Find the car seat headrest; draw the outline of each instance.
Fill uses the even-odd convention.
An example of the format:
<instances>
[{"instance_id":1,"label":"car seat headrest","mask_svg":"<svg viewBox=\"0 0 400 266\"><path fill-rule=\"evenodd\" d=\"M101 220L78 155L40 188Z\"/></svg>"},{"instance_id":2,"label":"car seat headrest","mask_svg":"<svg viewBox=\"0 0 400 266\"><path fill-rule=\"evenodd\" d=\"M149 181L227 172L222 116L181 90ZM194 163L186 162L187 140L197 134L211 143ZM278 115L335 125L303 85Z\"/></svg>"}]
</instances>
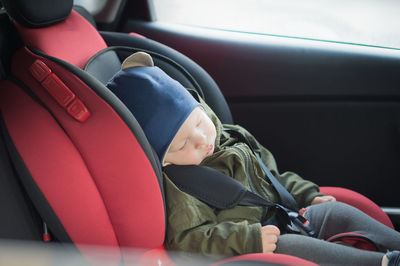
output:
<instances>
[{"instance_id":1,"label":"car seat headrest","mask_svg":"<svg viewBox=\"0 0 400 266\"><path fill-rule=\"evenodd\" d=\"M45 27L57 23L66 19L69 15L72 9L73 4L73 0L37 0L33 1L29 0L2 0L4 6L8 14L17 22L22 25L26 27L32 28L36 28Z\"/></svg>"}]
</instances>

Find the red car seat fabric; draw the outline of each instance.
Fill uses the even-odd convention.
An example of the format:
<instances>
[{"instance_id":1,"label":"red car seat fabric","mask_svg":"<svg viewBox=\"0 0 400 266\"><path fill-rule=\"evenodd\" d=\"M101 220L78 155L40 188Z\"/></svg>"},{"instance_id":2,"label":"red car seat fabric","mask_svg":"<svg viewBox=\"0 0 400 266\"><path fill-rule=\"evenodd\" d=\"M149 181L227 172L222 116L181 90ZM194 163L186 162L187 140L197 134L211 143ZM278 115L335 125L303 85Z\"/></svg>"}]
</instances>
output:
<instances>
[{"instance_id":1,"label":"red car seat fabric","mask_svg":"<svg viewBox=\"0 0 400 266\"><path fill-rule=\"evenodd\" d=\"M28 192L36 208L49 225L51 230L60 242L69 243L73 242L87 244L99 242L109 246L117 247L117 241L102 201L92 180L88 179L86 167L80 159L78 152L50 114L16 85L8 81L3 81L0 90L1 100L0 105L4 119L10 138L15 145L15 149L21 157L21 164L17 167L18 174L25 187L29 187ZM93 222L99 226L97 230L89 230L84 233L79 230L87 230L93 227ZM68 204L72 204L77 208L70 208ZM70 186L74 184L80 184L74 188ZM90 218L86 217L92 215L97 215ZM57 222L62 220L62 225ZM76 165L70 167L71 163Z\"/></svg>"},{"instance_id":2,"label":"red car seat fabric","mask_svg":"<svg viewBox=\"0 0 400 266\"><path fill-rule=\"evenodd\" d=\"M106 44L92 24L91 24L74 10L72 10L68 18L54 25L51 25L44 28L28 28L23 26L17 22L14 22L20 34L22 39L27 46L37 48L43 51L47 54L61 59L79 67L83 68L88 60L99 51L107 47Z\"/></svg>"},{"instance_id":3,"label":"red car seat fabric","mask_svg":"<svg viewBox=\"0 0 400 266\"><path fill-rule=\"evenodd\" d=\"M2 111L7 128L11 138L35 182L56 214L63 223L70 236L78 243L82 241L82 243L98 242L109 245L117 245L115 238L104 204L100 204L102 200L84 162L76 149L70 140L50 114L13 83L5 81L3 85L8 89L2 88ZM103 231L103 236L98 235L92 230L87 232L86 239L79 241L82 236L80 232L73 232L74 230L86 229L94 224L99 224ZM84 221L88 225L83 225L78 217L85 217ZM72 209L66 205L70 204L81 207ZM110 238L107 232L111 233L112 242L105 240ZM66 191L60 190L64 187L71 188ZM27 116L33 112L34 116ZM29 131L29 138L25 137ZM87 220L86 216L93 217ZM76 223L80 223L78 227Z\"/></svg>"},{"instance_id":4,"label":"red car seat fabric","mask_svg":"<svg viewBox=\"0 0 400 266\"><path fill-rule=\"evenodd\" d=\"M161 186L152 165L131 130L104 100L96 95L87 85L64 68L53 62L23 49L18 52L14 59L13 74L29 87L51 113L47 112L42 106L34 101L16 86L8 81L2 82L1 97L1 108L5 123L15 146L37 185L61 222L72 241L78 244L91 244L111 246L139 247L150 249L162 246L165 232L165 217ZM38 59L45 63L85 104L93 115L83 123L75 120L56 102L30 73L29 67ZM25 137L28 131L30 138Z\"/></svg>"},{"instance_id":5,"label":"red car seat fabric","mask_svg":"<svg viewBox=\"0 0 400 266\"><path fill-rule=\"evenodd\" d=\"M25 45L41 49L51 56L57 57L81 68L83 68L89 58L102 49L108 47L93 25L76 11L72 9L74 2L70 0L64 1L42 0L38 1L12 0L4 0L3 3L9 15L14 19L14 23Z\"/></svg>"},{"instance_id":6,"label":"red car seat fabric","mask_svg":"<svg viewBox=\"0 0 400 266\"><path fill-rule=\"evenodd\" d=\"M366 250L379 252L378 248L373 241L361 234L356 233L352 232L353 233L343 233L335 235L327 239L327 241L335 243L342 244L355 247L356 248Z\"/></svg>"}]
</instances>

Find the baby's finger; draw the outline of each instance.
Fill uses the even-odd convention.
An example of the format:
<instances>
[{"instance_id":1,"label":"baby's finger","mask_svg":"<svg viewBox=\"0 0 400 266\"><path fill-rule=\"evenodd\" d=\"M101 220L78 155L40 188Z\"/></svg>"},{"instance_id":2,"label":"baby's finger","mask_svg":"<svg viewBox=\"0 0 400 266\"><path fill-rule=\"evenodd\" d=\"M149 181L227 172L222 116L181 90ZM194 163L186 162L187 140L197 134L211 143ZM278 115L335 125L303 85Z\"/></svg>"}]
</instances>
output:
<instances>
[{"instance_id":1,"label":"baby's finger","mask_svg":"<svg viewBox=\"0 0 400 266\"><path fill-rule=\"evenodd\" d=\"M330 202L331 201L336 201L336 198L332 196L327 196Z\"/></svg>"},{"instance_id":2,"label":"baby's finger","mask_svg":"<svg viewBox=\"0 0 400 266\"><path fill-rule=\"evenodd\" d=\"M265 243L272 243L270 244L274 243L273 244L277 243L278 239L278 236L273 234L270 234L263 236L263 239Z\"/></svg>"},{"instance_id":3,"label":"baby's finger","mask_svg":"<svg viewBox=\"0 0 400 266\"><path fill-rule=\"evenodd\" d=\"M274 225L267 225L262 228L263 232L265 232L265 233L274 235L278 236L280 235L280 231L279 228Z\"/></svg>"},{"instance_id":4,"label":"baby's finger","mask_svg":"<svg viewBox=\"0 0 400 266\"><path fill-rule=\"evenodd\" d=\"M266 244L268 245L264 245L263 248L263 253L273 253L276 249L277 248L276 244Z\"/></svg>"}]
</instances>

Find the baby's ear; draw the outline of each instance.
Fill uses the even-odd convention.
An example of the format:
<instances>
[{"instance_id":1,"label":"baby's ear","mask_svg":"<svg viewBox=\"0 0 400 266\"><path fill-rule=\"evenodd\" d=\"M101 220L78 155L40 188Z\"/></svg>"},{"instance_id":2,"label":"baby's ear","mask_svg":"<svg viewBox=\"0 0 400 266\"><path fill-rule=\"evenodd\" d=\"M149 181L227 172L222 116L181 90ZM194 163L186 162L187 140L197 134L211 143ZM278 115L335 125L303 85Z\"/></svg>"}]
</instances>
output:
<instances>
[{"instance_id":1,"label":"baby's ear","mask_svg":"<svg viewBox=\"0 0 400 266\"><path fill-rule=\"evenodd\" d=\"M144 52L137 52L133 54L126 58L122 64L121 69L123 70L129 68L141 66L150 66L150 67L154 66L153 60L152 59L150 55Z\"/></svg>"}]
</instances>

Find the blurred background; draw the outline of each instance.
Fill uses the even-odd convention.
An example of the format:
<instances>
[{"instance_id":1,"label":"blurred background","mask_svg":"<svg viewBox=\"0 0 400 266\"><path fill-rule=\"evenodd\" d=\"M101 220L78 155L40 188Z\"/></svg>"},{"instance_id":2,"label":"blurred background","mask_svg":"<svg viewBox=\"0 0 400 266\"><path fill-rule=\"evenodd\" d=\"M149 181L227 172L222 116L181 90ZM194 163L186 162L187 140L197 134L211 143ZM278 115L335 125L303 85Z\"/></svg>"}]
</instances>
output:
<instances>
[{"instance_id":1,"label":"blurred background","mask_svg":"<svg viewBox=\"0 0 400 266\"><path fill-rule=\"evenodd\" d=\"M199 1L191 0L152 0L156 14L156 19L161 21L227 30L313 39L396 48L400 48L400 19L399 15L400 7L400 1L390 0L281 0L203 0Z\"/></svg>"}]
</instances>

